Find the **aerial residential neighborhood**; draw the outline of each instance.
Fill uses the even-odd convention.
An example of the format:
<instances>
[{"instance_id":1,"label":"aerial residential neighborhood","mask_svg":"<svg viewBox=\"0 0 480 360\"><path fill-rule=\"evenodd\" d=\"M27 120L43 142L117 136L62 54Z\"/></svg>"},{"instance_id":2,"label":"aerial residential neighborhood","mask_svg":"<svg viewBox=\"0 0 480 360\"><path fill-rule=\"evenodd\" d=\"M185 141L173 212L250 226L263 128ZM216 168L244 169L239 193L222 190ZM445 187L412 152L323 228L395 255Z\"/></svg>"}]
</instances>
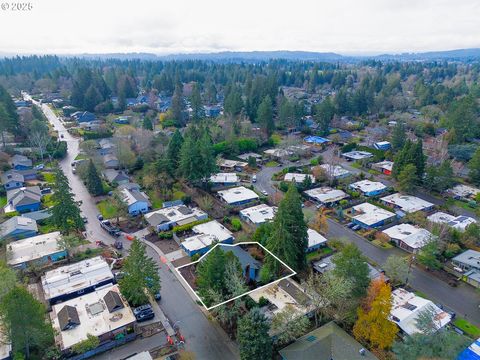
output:
<instances>
[{"instance_id":1,"label":"aerial residential neighborhood","mask_svg":"<svg viewBox=\"0 0 480 360\"><path fill-rule=\"evenodd\" d=\"M295 4L260 2L218 3L212 0L171 2L89 2L49 0L21 3L3 2L0 11L0 109L0 360L476 360L480 359L480 43L478 28L480 8L473 0L455 2L301 1Z\"/></svg>"}]
</instances>

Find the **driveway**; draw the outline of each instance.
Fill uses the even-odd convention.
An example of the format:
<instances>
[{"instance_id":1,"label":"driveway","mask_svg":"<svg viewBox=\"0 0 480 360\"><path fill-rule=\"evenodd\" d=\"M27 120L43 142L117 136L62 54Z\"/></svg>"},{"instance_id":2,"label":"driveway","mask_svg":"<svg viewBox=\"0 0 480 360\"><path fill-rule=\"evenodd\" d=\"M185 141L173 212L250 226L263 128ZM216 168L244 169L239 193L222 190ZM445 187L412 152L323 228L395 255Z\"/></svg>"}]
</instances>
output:
<instances>
[{"instance_id":1,"label":"driveway","mask_svg":"<svg viewBox=\"0 0 480 360\"><path fill-rule=\"evenodd\" d=\"M161 290L162 298L160 305L165 314L172 323L178 322L179 329L186 339L185 349L195 352L197 359L209 359L218 360L239 358L236 346L228 337L224 331L213 322L209 321L197 304L191 298L182 285L168 267L161 262L156 252L147 246L147 254L155 260L159 267L159 273L161 280ZM100 240L107 244L113 244L115 239L101 228L97 219L98 210L93 199L78 176L74 175L71 170L71 164L79 152L79 146L80 140L71 136L60 120L47 105L42 105L42 109L47 118L57 131L63 135L68 147L67 156L59 164L67 177L71 188L77 201L82 201L81 208L83 215L87 217L89 221L86 225L87 239L92 242ZM136 341L122 347L122 353L126 352L124 348L131 347L131 355L142 350L148 350L148 348L140 349ZM128 252L130 244L127 240L123 239L125 252Z\"/></svg>"}]
</instances>

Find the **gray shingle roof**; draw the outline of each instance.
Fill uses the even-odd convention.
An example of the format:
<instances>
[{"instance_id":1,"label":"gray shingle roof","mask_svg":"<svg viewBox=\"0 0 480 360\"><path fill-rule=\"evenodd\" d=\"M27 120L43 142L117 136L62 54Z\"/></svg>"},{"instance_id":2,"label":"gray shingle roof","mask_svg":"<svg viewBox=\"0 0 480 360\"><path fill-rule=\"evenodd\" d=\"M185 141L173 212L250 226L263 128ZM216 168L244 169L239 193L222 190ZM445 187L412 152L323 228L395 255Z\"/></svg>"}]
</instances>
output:
<instances>
[{"instance_id":1,"label":"gray shingle roof","mask_svg":"<svg viewBox=\"0 0 480 360\"><path fill-rule=\"evenodd\" d=\"M104 297L103 299L110 313L111 313L120 309L124 308L124 305L118 293L114 291L109 291Z\"/></svg>"},{"instance_id":2,"label":"gray shingle roof","mask_svg":"<svg viewBox=\"0 0 480 360\"><path fill-rule=\"evenodd\" d=\"M57 317L59 322L60 328L62 331L67 330L76 326L80 324L80 320L76 308L72 306L66 305L58 312Z\"/></svg>"}]
</instances>

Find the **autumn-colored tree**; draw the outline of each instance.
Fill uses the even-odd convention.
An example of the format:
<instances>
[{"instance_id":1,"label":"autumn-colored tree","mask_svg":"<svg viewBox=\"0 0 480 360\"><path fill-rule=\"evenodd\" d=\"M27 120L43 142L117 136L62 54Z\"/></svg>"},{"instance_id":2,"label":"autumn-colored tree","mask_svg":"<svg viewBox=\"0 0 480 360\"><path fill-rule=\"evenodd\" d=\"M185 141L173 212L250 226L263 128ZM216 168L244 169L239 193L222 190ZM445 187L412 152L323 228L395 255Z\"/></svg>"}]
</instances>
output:
<instances>
[{"instance_id":1,"label":"autumn-colored tree","mask_svg":"<svg viewBox=\"0 0 480 360\"><path fill-rule=\"evenodd\" d=\"M358 308L358 318L353 329L353 333L356 339L367 344L376 349L385 349L390 347L394 342L398 329L396 325L388 319L391 308L391 288L382 278L372 282L368 290L364 303Z\"/></svg>"},{"instance_id":2,"label":"autumn-colored tree","mask_svg":"<svg viewBox=\"0 0 480 360\"><path fill-rule=\"evenodd\" d=\"M328 224L328 220L326 214L326 210L322 207L316 214L314 219L311 224L311 227L315 230L324 235L328 233L329 226Z\"/></svg>"}]
</instances>

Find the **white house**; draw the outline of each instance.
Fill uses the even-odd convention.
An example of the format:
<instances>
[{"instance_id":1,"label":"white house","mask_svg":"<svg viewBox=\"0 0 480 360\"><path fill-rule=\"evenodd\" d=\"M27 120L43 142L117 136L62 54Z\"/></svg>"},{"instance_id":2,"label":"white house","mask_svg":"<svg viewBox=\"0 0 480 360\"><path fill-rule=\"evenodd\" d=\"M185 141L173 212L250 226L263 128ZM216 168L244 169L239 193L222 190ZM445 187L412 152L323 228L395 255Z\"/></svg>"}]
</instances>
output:
<instances>
[{"instance_id":1,"label":"white house","mask_svg":"<svg viewBox=\"0 0 480 360\"><path fill-rule=\"evenodd\" d=\"M237 185L239 181L239 179L236 173L218 173L213 175L212 175L209 180L214 186L228 186Z\"/></svg>"},{"instance_id":2,"label":"white house","mask_svg":"<svg viewBox=\"0 0 480 360\"><path fill-rule=\"evenodd\" d=\"M125 188L120 191L123 196L123 201L127 204L128 208L128 213L132 216L142 214L147 212L151 206L148 196L143 192L138 191L134 190L130 190Z\"/></svg>"},{"instance_id":3,"label":"white house","mask_svg":"<svg viewBox=\"0 0 480 360\"><path fill-rule=\"evenodd\" d=\"M206 253L211 245L215 242L233 244L234 238L231 232L216 220L214 220L209 222L197 225L191 229L196 234L184 240L181 244L182 247L189 256L192 256L196 254L202 254Z\"/></svg>"},{"instance_id":4,"label":"white house","mask_svg":"<svg viewBox=\"0 0 480 360\"><path fill-rule=\"evenodd\" d=\"M334 189L330 187L321 187L307 190L304 193L311 199L323 205L330 205L336 203L341 200L346 198L349 196L343 191L338 189Z\"/></svg>"},{"instance_id":5,"label":"white house","mask_svg":"<svg viewBox=\"0 0 480 360\"><path fill-rule=\"evenodd\" d=\"M381 162L375 163L371 165L372 168L376 170L381 172L386 175L391 175L394 163L395 162L389 161L383 161Z\"/></svg>"},{"instance_id":6,"label":"white house","mask_svg":"<svg viewBox=\"0 0 480 360\"><path fill-rule=\"evenodd\" d=\"M158 231L166 231L176 226L185 225L194 222L207 219L209 215L199 208L190 208L184 205L175 206L159 209L145 214L145 220Z\"/></svg>"},{"instance_id":7,"label":"white house","mask_svg":"<svg viewBox=\"0 0 480 360\"><path fill-rule=\"evenodd\" d=\"M343 153L340 155L350 161L362 160L365 159L373 157L373 154L369 152L363 151L352 151L344 153Z\"/></svg>"},{"instance_id":8,"label":"white house","mask_svg":"<svg viewBox=\"0 0 480 360\"><path fill-rule=\"evenodd\" d=\"M428 230L417 227L410 224L398 224L382 231L389 237L389 238L395 242L397 246L411 253L417 253L421 248L434 239L434 236Z\"/></svg>"},{"instance_id":9,"label":"white house","mask_svg":"<svg viewBox=\"0 0 480 360\"><path fill-rule=\"evenodd\" d=\"M454 188L448 190L448 194L449 193L454 197L459 199L470 200L475 199L476 195L480 193L480 189L468 185L460 184L453 187Z\"/></svg>"},{"instance_id":10,"label":"white house","mask_svg":"<svg viewBox=\"0 0 480 360\"><path fill-rule=\"evenodd\" d=\"M236 205L240 205L248 203L258 199L259 197L255 192L242 186L238 187L232 188L226 190L222 190L217 192L219 195L227 204L235 206Z\"/></svg>"},{"instance_id":11,"label":"white house","mask_svg":"<svg viewBox=\"0 0 480 360\"><path fill-rule=\"evenodd\" d=\"M412 213L420 210L425 211L431 210L435 205L427 201L414 196L396 193L391 195L381 198L381 201L387 205L391 206L396 209L398 209L406 213Z\"/></svg>"},{"instance_id":12,"label":"white house","mask_svg":"<svg viewBox=\"0 0 480 360\"><path fill-rule=\"evenodd\" d=\"M374 228L385 225L387 223L393 220L396 216L395 214L382 208L369 203L363 203L352 207L351 215L352 222L364 228Z\"/></svg>"},{"instance_id":13,"label":"white house","mask_svg":"<svg viewBox=\"0 0 480 360\"><path fill-rule=\"evenodd\" d=\"M360 181L350 184L349 187L354 190L360 191L363 195L368 196L375 196L379 195L384 192L387 188L384 184L380 182L376 182L366 179L361 181Z\"/></svg>"},{"instance_id":14,"label":"white house","mask_svg":"<svg viewBox=\"0 0 480 360\"><path fill-rule=\"evenodd\" d=\"M70 349L76 344L87 339L87 335L90 334L100 338L102 343L115 339L120 335L125 336L133 332L133 327L135 323L136 319L126 300L123 298L117 285L112 285L107 287L103 287L95 291L53 306L50 314L53 328L57 334L55 339L57 344L62 351Z\"/></svg>"},{"instance_id":15,"label":"white house","mask_svg":"<svg viewBox=\"0 0 480 360\"><path fill-rule=\"evenodd\" d=\"M392 291L392 308L390 314L390 320L399 326L399 327L405 334L410 335L422 332L417 326L417 320L420 313L428 311L433 315L433 323L437 329L445 327L451 320L451 315L441 309L431 301L416 295L401 288Z\"/></svg>"},{"instance_id":16,"label":"white house","mask_svg":"<svg viewBox=\"0 0 480 360\"><path fill-rule=\"evenodd\" d=\"M475 219L470 217L461 215L462 216L455 216L442 212L437 212L427 217L427 220L431 222L441 224L445 224L451 227L460 231L464 231L470 224L477 223Z\"/></svg>"},{"instance_id":17,"label":"white house","mask_svg":"<svg viewBox=\"0 0 480 360\"><path fill-rule=\"evenodd\" d=\"M310 228L307 230L308 238L308 243L307 252L311 252L316 250L323 246L325 246L327 242L327 239L315 230Z\"/></svg>"},{"instance_id":18,"label":"white house","mask_svg":"<svg viewBox=\"0 0 480 360\"><path fill-rule=\"evenodd\" d=\"M302 183L304 182L307 177L310 178L311 182L314 183L315 183L315 179L313 175L308 174L296 173L286 173L284 177L284 181L289 182L293 182L294 180L297 184Z\"/></svg>"},{"instance_id":19,"label":"white house","mask_svg":"<svg viewBox=\"0 0 480 360\"><path fill-rule=\"evenodd\" d=\"M261 205L254 206L240 211L240 217L245 221L257 226L273 219L277 210L277 207L272 207L265 204L259 204Z\"/></svg>"},{"instance_id":20,"label":"white house","mask_svg":"<svg viewBox=\"0 0 480 360\"><path fill-rule=\"evenodd\" d=\"M338 165L323 164L319 166L321 167L325 172L328 178L333 179L341 179L347 177L351 175L351 173L347 170Z\"/></svg>"}]
</instances>

